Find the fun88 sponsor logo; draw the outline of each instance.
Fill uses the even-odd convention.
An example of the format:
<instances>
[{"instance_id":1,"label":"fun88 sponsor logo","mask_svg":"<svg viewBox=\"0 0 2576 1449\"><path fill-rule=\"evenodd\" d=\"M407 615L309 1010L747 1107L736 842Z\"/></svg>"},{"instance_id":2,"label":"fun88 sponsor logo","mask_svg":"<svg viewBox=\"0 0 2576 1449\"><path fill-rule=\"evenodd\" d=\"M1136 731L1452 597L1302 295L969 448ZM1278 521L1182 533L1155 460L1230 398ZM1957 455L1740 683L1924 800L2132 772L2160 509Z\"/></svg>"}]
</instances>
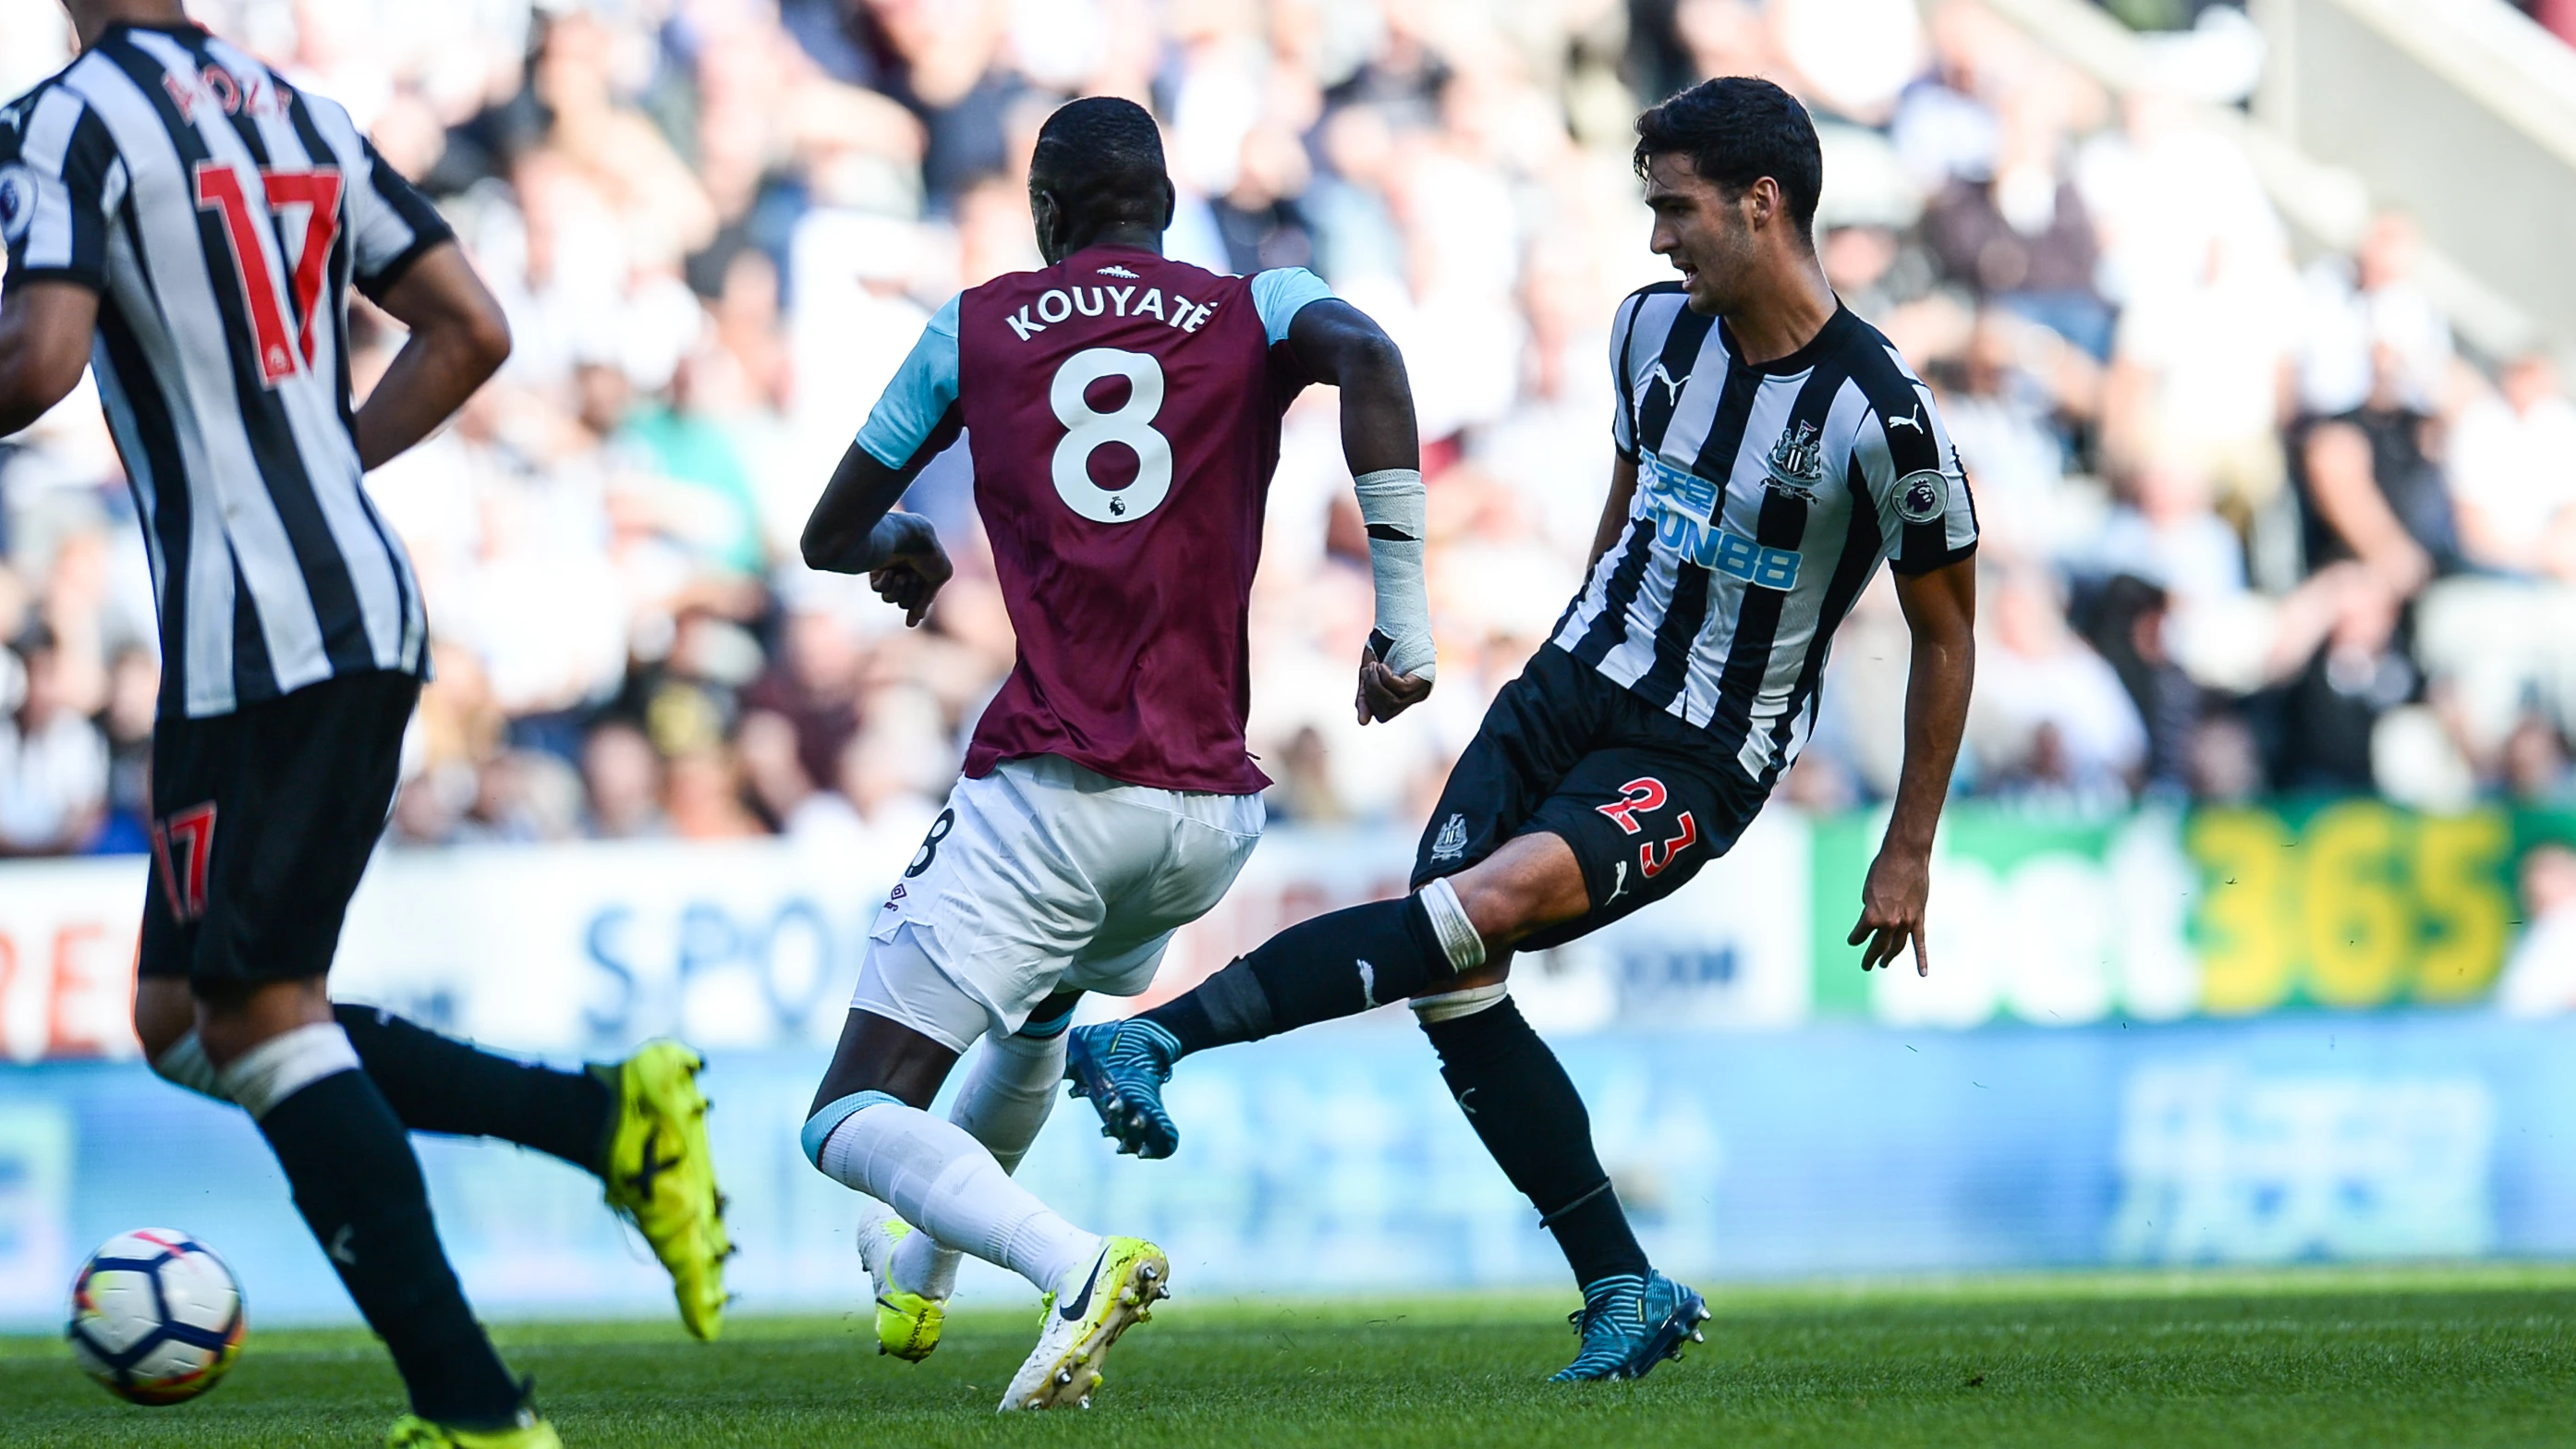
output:
<instances>
[{"instance_id":1,"label":"fun88 sponsor logo","mask_svg":"<svg viewBox=\"0 0 2576 1449\"><path fill-rule=\"evenodd\" d=\"M1658 526L1660 542L1700 566L1759 587L1788 591L1796 587L1802 559L1796 550L1767 547L1733 532L1707 525L1667 507L1660 511Z\"/></svg>"}]
</instances>

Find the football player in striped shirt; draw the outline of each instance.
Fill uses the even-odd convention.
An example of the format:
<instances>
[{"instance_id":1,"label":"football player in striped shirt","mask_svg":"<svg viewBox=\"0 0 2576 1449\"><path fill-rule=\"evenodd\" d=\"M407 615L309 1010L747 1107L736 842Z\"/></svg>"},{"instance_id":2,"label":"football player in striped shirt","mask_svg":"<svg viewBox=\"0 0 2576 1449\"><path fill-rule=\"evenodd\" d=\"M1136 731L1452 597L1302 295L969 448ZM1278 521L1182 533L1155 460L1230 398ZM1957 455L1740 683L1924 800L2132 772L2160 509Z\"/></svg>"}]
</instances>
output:
<instances>
[{"instance_id":1,"label":"football player in striped shirt","mask_svg":"<svg viewBox=\"0 0 2576 1449\"><path fill-rule=\"evenodd\" d=\"M1865 970L1890 964L1909 947L1923 972L1929 853L1964 722L1972 671L1975 520L1967 482L1928 393L1880 333L1840 306L1811 242L1823 164L1811 118L1770 82L1738 77L1703 82L1643 115L1635 157L1655 219L1652 244L1682 275L1629 297L1613 324L1615 466L1589 576L1550 640L1498 697L1454 771L1420 843L1411 897L1334 912L1289 929L1177 1000L1125 1022L1076 1030L1067 1071L1126 1150L1162 1157L1178 1146L1160 1091L1180 1056L1409 998L1473 1127L1558 1240L1584 1294L1579 1355L1559 1379L1634 1378L1673 1355L1707 1312L1698 1295L1650 1268L1593 1150L1585 1108L1559 1064L1506 997L1510 954L1561 945L1667 896L1735 842L1809 735L1832 632L1884 562L1914 635L1901 784L1852 936Z\"/></svg>"},{"instance_id":2,"label":"football player in striped shirt","mask_svg":"<svg viewBox=\"0 0 2576 1449\"><path fill-rule=\"evenodd\" d=\"M9 264L0 306L0 437L33 423L92 371L140 513L159 606L163 680L153 748L153 850L139 952L134 1026L157 1073L250 1112L278 1158L299 1210L404 1377L415 1413L395 1424L392 1444L538 1449L558 1443L475 1321L440 1246L407 1130L495 1136L554 1154L603 1178L610 1206L634 1219L673 1275L685 1326L702 1339L718 1331L727 1251L691 1052L669 1041L592 1072L556 1072L482 1052L379 1011L332 1001L326 983L346 908L387 821L405 730L427 668L426 620L407 556L362 489L363 472L407 450L447 419L509 354L507 322L431 205L379 158L338 105L298 89L188 20L177 0L71 0L82 56L0 112L0 232ZM347 303L354 285L411 330L382 380L361 405L350 394Z\"/></svg>"}]
</instances>

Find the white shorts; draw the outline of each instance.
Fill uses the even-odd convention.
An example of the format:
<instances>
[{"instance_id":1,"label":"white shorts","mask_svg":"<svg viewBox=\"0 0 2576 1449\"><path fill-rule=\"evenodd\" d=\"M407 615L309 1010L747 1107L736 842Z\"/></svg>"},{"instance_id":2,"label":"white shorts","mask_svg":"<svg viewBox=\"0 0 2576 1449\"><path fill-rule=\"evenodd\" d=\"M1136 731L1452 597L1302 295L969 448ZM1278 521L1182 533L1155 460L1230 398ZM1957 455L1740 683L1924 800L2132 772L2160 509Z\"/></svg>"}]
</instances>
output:
<instances>
[{"instance_id":1,"label":"white shorts","mask_svg":"<svg viewBox=\"0 0 2576 1449\"><path fill-rule=\"evenodd\" d=\"M1256 845L1266 817L1260 796L1175 791L1119 783L1057 756L1006 760L982 779L961 779L872 928L852 1007L891 1018L963 1053L977 1034L1018 1032L1035 1006L1060 989L1133 996L1149 987L1173 931L1204 914L1224 896Z\"/></svg>"}]
</instances>

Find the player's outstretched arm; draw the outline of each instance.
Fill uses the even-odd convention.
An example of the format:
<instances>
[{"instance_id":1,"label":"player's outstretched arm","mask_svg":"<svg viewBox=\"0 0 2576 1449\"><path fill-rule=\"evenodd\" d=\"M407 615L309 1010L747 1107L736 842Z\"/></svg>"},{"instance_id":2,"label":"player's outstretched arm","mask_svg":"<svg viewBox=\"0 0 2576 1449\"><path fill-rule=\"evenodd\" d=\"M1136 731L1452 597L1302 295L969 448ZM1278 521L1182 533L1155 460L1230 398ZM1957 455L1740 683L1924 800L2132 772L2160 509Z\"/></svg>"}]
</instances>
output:
<instances>
[{"instance_id":1,"label":"player's outstretched arm","mask_svg":"<svg viewBox=\"0 0 2576 1449\"><path fill-rule=\"evenodd\" d=\"M35 423L76 387L89 358L99 305L98 293L76 282L42 280L11 287L0 301L0 438L12 435Z\"/></svg>"},{"instance_id":2,"label":"player's outstretched arm","mask_svg":"<svg viewBox=\"0 0 2576 1449\"><path fill-rule=\"evenodd\" d=\"M1356 711L1361 724L1390 719L1428 695L1437 672L1423 576L1425 496L1421 479L1417 431L1408 378L1400 350L1374 321L1344 301L1327 297L1300 308L1290 325L1287 341L1310 376L1340 389L1342 434L1346 461L1355 479L1369 538L1376 591L1376 625L1361 664Z\"/></svg>"},{"instance_id":3,"label":"player's outstretched arm","mask_svg":"<svg viewBox=\"0 0 2576 1449\"><path fill-rule=\"evenodd\" d=\"M1928 976L1929 962L1924 937L1931 849L1964 729L1974 670L1975 559L1972 555L1914 576L1897 575L1896 590L1913 639L1905 712L1905 745L1898 789L1887 834L1864 882L1862 912L1848 943L1865 945L1862 969L1890 966L1910 941L1919 973Z\"/></svg>"},{"instance_id":4,"label":"player's outstretched arm","mask_svg":"<svg viewBox=\"0 0 2576 1449\"><path fill-rule=\"evenodd\" d=\"M445 423L508 358L513 344L506 315L455 243L447 241L422 254L378 300L383 309L410 328L409 337L354 418L353 431L363 468L372 470L411 448Z\"/></svg>"}]
</instances>

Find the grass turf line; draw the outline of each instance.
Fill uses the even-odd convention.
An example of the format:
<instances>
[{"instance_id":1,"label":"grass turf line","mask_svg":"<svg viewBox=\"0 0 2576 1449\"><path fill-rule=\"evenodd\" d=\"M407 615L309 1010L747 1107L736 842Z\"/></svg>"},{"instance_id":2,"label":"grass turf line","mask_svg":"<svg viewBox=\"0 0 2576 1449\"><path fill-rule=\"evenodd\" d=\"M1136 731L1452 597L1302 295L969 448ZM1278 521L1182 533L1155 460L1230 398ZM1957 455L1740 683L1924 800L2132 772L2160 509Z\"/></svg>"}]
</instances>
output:
<instances>
[{"instance_id":1,"label":"grass turf line","mask_svg":"<svg viewBox=\"0 0 2576 1449\"><path fill-rule=\"evenodd\" d=\"M572 1446L982 1445L987 1444L1434 1446L1689 1444L1836 1446L2542 1445L2576 1441L2576 1271L2476 1270L2061 1276L1734 1290L1713 1294L1708 1344L1636 1385L1555 1386L1542 1381L1575 1347L1554 1299L1485 1297L1363 1305L1181 1298L1120 1346L1097 1410L1003 1419L992 1412L1001 1387L1032 1341L1033 1312L960 1313L935 1358L917 1368L876 1356L864 1319L736 1319L718 1345L693 1345L667 1324L516 1324L496 1331L513 1369L537 1375L543 1402ZM0 1338L0 1445L334 1446L376 1444L401 1402L382 1349L361 1332L256 1330L230 1381L196 1404L150 1411L114 1403L77 1374L58 1342Z\"/></svg>"}]
</instances>

